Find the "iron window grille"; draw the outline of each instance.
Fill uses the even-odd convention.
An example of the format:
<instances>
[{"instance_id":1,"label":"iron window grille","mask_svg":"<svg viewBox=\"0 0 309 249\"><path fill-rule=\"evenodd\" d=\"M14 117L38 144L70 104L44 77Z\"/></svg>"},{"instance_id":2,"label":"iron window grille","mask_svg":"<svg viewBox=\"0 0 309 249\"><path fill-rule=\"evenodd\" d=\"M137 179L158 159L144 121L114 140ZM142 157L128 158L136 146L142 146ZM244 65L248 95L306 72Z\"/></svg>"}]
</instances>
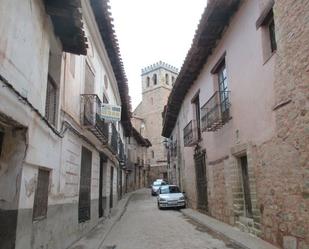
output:
<instances>
[{"instance_id":1,"label":"iron window grille","mask_svg":"<svg viewBox=\"0 0 309 249\"><path fill-rule=\"evenodd\" d=\"M112 128L111 131L110 145L112 150L114 154L117 154L118 152L118 136L119 138L118 132L116 128L114 123L112 123L111 128Z\"/></svg>"},{"instance_id":2,"label":"iron window grille","mask_svg":"<svg viewBox=\"0 0 309 249\"><path fill-rule=\"evenodd\" d=\"M184 129L184 146L187 147L191 147L197 144L199 139L198 138L198 129L197 125L196 120L191 120L186 126Z\"/></svg>"},{"instance_id":3,"label":"iron window grille","mask_svg":"<svg viewBox=\"0 0 309 249\"><path fill-rule=\"evenodd\" d=\"M230 91L216 91L201 109L202 113L202 130L205 131L215 131L221 128L224 124L228 122L230 118Z\"/></svg>"}]
</instances>

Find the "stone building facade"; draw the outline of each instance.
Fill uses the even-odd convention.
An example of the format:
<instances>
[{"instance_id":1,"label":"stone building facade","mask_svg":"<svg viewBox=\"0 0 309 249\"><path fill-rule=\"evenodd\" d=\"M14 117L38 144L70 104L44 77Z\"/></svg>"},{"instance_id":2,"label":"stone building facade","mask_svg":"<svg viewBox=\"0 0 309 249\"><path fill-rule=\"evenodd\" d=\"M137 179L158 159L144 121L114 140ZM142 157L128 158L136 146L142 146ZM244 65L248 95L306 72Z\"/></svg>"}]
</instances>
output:
<instances>
[{"instance_id":1,"label":"stone building facade","mask_svg":"<svg viewBox=\"0 0 309 249\"><path fill-rule=\"evenodd\" d=\"M277 51L274 86L275 96L275 102L272 109L275 115L276 126L275 135L261 146L257 148L258 158L256 174L259 180L257 187L261 190L259 197L263 212L262 219L262 228L263 234L267 240L284 246L289 249L300 249L309 248L309 56L309 27L308 23L309 13L309 1L275 1L273 8L276 28ZM262 5L268 5L263 0Z\"/></svg>"},{"instance_id":2,"label":"stone building facade","mask_svg":"<svg viewBox=\"0 0 309 249\"><path fill-rule=\"evenodd\" d=\"M164 116L163 135L170 138L171 161L175 166L175 177L180 172L178 178L191 206L220 220L235 226L242 230L256 235L273 244L286 249L301 249L308 248L309 221L308 178L309 149L308 118L309 76L308 72L309 28L307 24L309 5L307 1L228 1L210 0L201 20L192 44L169 99Z\"/></svg>"},{"instance_id":3,"label":"stone building facade","mask_svg":"<svg viewBox=\"0 0 309 249\"><path fill-rule=\"evenodd\" d=\"M107 1L96 0L86 1L31 1L5 0L1 2L0 30L2 35L0 41L0 248L6 249L55 248L67 248L96 225L107 219L124 192L125 182L126 142L132 131L130 116L131 111L127 84L108 8ZM107 103L122 107L121 122L108 122L100 117L101 103Z\"/></svg>"},{"instance_id":4,"label":"stone building facade","mask_svg":"<svg viewBox=\"0 0 309 249\"><path fill-rule=\"evenodd\" d=\"M165 150L164 137L161 136L162 124L162 113L165 105L166 105L168 97L178 74L178 70L174 67L161 61L143 69L142 70L142 101L136 108L133 113L133 117L132 124L139 132L150 140L152 147L147 152L146 162L150 165L149 183L158 178L162 178L167 179L167 155Z\"/></svg>"},{"instance_id":5,"label":"stone building facade","mask_svg":"<svg viewBox=\"0 0 309 249\"><path fill-rule=\"evenodd\" d=\"M126 172L126 176L125 185L126 193L140 188L148 187L150 184L148 180L149 178L150 165L146 163L147 152L152 146L149 140L145 138L133 127L131 136L127 138L127 155Z\"/></svg>"}]
</instances>

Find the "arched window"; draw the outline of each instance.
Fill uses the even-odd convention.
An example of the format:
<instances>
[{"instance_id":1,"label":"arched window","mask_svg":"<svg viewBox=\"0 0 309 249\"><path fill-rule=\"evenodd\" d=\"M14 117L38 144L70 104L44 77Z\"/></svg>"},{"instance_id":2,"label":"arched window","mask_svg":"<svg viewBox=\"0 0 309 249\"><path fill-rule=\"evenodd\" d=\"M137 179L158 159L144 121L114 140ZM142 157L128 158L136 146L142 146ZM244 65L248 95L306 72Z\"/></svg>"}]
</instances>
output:
<instances>
[{"instance_id":1,"label":"arched window","mask_svg":"<svg viewBox=\"0 0 309 249\"><path fill-rule=\"evenodd\" d=\"M146 80L147 87L151 86L150 85L150 77L147 77Z\"/></svg>"},{"instance_id":2,"label":"arched window","mask_svg":"<svg viewBox=\"0 0 309 249\"><path fill-rule=\"evenodd\" d=\"M153 77L153 82L155 86L157 83L157 74L154 74Z\"/></svg>"},{"instance_id":3,"label":"arched window","mask_svg":"<svg viewBox=\"0 0 309 249\"><path fill-rule=\"evenodd\" d=\"M174 75L173 77L172 75L172 85L174 85L175 79Z\"/></svg>"},{"instance_id":4,"label":"arched window","mask_svg":"<svg viewBox=\"0 0 309 249\"><path fill-rule=\"evenodd\" d=\"M154 158L154 151L151 151L152 155L152 158Z\"/></svg>"},{"instance_id":5,"label":"arched window","mask_svg":"<svg viewBox=\"0 0 309 249\"><path fill-rule=\"evenodd\" d=\"M167 74L165 74L165 80L167 85L169 85L169 75Z\"/></svg>"}]
</instances>

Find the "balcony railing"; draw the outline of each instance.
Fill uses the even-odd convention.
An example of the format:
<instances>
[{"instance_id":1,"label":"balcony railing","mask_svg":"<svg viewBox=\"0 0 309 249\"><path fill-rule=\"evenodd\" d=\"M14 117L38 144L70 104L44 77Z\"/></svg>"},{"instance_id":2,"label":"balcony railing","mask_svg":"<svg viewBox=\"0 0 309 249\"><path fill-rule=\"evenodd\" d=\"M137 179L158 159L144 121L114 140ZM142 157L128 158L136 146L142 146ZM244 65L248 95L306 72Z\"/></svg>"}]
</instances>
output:
<instances>
[{"instance_id":1,"label":"balcony railing","mask_svg":"<svg viewBox=\"0 0 309 249\"><path fill-rule=\"evenodd\" d=\"M105 144L108 142L109 132L109 124L104 122L104 120L100 118L101 102L99 98L96 94L82 94L81 97L81 119L82 125L92 132L101 142Z\"/></svg>"},{"instance_id":2,"label":"balcony railing","mask_svg":"<svg viewBox=\"0 0 309 249\"><path fill-rule=\"evenodd\" d=\"M125 160L124 145L121 139L122 138L119 138L118 145L119 150L118 151L118 156L120 160L120 161L124 162Z\"/></svg>"},{"instance_id":3,"label":"balcony railing","mask_svg":"<svg viewBox=\"0 0 309 249\"><path fill-rule=\"evenodd\" d=\"M202 117L202 130L205 131L215 131L219 129L226 123L230 120L230 105L231 107L230 100L230 91L216 91L212 96L205 104L201 109Z\"/></svg>"},{"instance_id":4,"label":"balcony railing","mask_svg":"<svg viewBox=\"0 0 309 249\"><path fill-rule=\"evenodd\" d=\"M118 153L118 139L119 137L118 132L114 124L112 123L111 127L112 127L111 131L110 146L112 150L113 153L116 154Z\"/></svg>"},{"instance_id":5,"label":"balcony railing","mask_svg":"<svg viewBox=\"0 0 309 249\"><path fill-rule=\"evenodd\" d=\"M196 120L191 120L184 129L184 145L185 147L189 147L193 146L197 144L199 139L198 138L198 126L197 128Z\"/></svg>"}]
</instances>

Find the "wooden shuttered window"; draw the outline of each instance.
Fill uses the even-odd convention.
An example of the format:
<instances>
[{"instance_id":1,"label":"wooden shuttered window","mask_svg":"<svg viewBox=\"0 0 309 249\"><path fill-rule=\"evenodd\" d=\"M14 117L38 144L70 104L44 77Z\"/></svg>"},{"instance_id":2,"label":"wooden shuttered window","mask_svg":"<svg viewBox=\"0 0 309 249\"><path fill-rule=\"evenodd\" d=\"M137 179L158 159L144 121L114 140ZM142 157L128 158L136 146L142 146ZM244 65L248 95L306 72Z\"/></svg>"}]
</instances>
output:
<instances>
[{"instance_id":1,"label":"wooden shuttered window","mask_svg":"<svg viewBox=\"0 0 309 249\"><path fill-rule=\"evenodd\" d=\"M37 185L34 198L33 215L33 220L38 220L46 218L47 213L48 201L49 178L49 170L40 169L39 168L38 173Z\"/></svg>"},{"instance_id":2,"label":"wooden shuttered window","mask_svg":"<svg viewBox=\"0 0 309 249\"><path fill-rule=\"evenodd\" d=\"M50 75L48 75L47 88L46 95L45 114L46 119L51 123L51 124L56 125L57 104L57 88L56 84Z\"/></svg>"},{"instance_id":3,"label":"wooden shuttered window","mask_svg":"<svg viewBox=\"0 0 309 249\"><path fill-rule=\"evenodd\" d=\"M79 222L83 222L89 220L90 218L90 212L91 190L91 176L92 156L92 152L84 147L82 147L81 161L80 182L79 199L79 203L78 218Z\"/></svg>"},{"instance_id":4,"label":"wooden shuttered window","mask_svg":"<svg viewBox=\"0 0 309 249\"><path fill-rule=\"evenodd\" d=\"M85 70L85 82L84 93L87 94L94 94L95 92L95 76L90 67L88 64L89 63L86 63Z\"/></svg>"}]
</instances>

